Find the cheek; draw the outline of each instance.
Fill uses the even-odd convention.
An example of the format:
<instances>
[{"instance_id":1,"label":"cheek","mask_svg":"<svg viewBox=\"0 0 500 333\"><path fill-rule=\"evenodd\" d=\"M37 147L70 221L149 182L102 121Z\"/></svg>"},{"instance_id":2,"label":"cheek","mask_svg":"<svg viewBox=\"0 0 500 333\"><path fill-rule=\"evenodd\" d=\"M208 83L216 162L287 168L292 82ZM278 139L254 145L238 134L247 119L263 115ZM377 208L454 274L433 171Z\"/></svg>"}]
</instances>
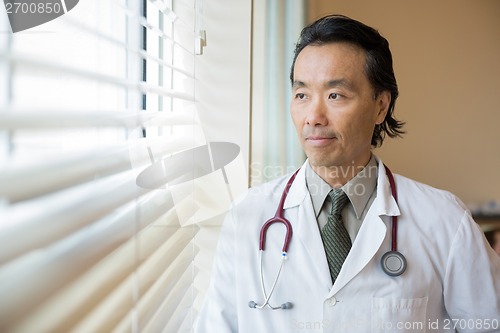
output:
<instances>
[{"instance_id":1,"label":"cheek","mask_svg":"<svg viewBox=\"0 0 500 333\"><path fill-rule=\"evenodd\" d=\"M353 143L357 143L367 142L371 143L371 138L373 134L374 124L372 119L361 113L357 113L357 114L350 117L346 117L342 119L342 123L339 123L340 127L339 129L342 128L341 133L348 142L346 144Z\"/></svg>"},{"instance_id":2,"label":"cheek","mask_svg":"<svg viewBox=\"0 0 500 333\"><path fill-rule=\"evenodd\" d=\"M302 127L304 122L303 117L300 112L299 112L292 106L290 109L290 113L292 120L293 123L297 131L300 133L300 131Z\"/></svg>"}]
</instances>

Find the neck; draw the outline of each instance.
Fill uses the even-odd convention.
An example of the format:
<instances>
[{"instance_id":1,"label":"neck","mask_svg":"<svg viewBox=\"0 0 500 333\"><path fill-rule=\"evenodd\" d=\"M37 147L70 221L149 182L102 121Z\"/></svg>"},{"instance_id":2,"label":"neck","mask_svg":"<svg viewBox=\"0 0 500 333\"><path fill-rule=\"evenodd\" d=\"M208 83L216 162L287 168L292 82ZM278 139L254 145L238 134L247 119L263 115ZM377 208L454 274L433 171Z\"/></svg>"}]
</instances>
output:
<instances>
[{"instance_id":1,"label":"neck","mask_svg":"<svg viewBox=\"0 0 500 333\"><path fill-rule=\"evenodd\" d=\"M334 166L321 166L311 164L311 168L326 182L333 188L339 188L343 186L353 178L360 172L362 171L369 162L371 158L371 153L367 158L362 160L360 164L353 161L349 164Z\"/></svg>"}]
</instances>

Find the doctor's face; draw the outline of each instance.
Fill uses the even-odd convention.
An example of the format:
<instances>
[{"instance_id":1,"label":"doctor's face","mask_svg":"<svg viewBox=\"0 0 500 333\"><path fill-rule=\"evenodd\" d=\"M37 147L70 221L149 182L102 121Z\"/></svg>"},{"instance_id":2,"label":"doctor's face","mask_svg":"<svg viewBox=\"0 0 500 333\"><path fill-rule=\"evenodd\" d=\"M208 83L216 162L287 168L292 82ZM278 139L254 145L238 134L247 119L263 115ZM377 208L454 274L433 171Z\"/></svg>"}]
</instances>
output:
<instances>
[{"instance_id":1,"label":"doctor's face","mask_svg":"<svg viewBox=\"0 0 500 333\"><path fill-rule=\"evenodd\" d=\"M308 45L298 55L295 62L292 92L291 115L300 141L312 167L318 173L320 167L338 167L343 168L347 171L354 167L364 166L368 163L371 153L371 141L375 125L383 122L390 102L390 92L383 92L375 96L375 92L365 73L366 56L364 50L348 43L329 43L322 45Z\"/></svg>"}]
</instances>

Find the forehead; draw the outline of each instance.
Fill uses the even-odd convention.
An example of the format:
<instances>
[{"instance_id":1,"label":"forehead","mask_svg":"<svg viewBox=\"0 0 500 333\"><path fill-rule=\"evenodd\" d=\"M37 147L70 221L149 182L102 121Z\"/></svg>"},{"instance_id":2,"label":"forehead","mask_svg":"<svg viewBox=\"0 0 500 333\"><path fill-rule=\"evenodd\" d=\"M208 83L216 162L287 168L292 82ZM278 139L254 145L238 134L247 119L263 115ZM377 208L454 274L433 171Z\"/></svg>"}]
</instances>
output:
<instances>
[{"instance_id":1,"label":"forehead","mask_svg":"<svg viewBox=\"0 0 500 333\"><path fill-rule=\"evenodd\" d=\"M361 48L353 44L341 42L337 42L318 45L313 44L306 46L298 55L294 67L294 81L298 80L306 82L309 81L328 81L334 79L367 80L365 71L366 59L366 52Z\"/></svg>"}]
</instances>

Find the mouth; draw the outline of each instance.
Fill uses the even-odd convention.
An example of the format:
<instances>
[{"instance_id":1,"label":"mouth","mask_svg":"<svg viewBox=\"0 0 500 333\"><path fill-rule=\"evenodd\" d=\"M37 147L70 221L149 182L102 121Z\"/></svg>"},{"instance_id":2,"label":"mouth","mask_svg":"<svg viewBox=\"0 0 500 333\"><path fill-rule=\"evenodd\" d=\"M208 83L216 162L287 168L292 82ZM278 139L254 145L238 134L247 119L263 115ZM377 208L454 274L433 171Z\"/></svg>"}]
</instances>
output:
<instances>
[{"instance_id":1,"label":"mouth","mask_svg":"<svg viewBox=\"0 0 500 333\"><path fill-rule=\"evenodd\" d=\"M337 138L336 136L309 136L305 138L306 143L313 146L318 147L324 146L329 144L334 141L338 139Z\"/></svg>"}]
</instances>

